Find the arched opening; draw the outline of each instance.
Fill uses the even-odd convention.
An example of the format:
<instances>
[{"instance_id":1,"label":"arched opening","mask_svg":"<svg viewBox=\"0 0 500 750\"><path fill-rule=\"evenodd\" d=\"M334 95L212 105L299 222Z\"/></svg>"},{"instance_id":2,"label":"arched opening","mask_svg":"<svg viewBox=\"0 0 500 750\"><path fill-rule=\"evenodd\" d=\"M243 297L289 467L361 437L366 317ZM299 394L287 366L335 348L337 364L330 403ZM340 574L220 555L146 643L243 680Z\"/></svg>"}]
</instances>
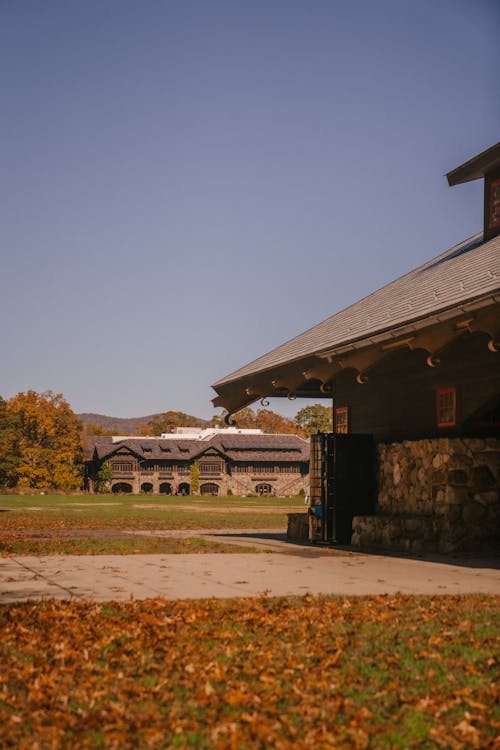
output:
<instances>
[{"instance_id":1,"label":"arched opening","mask_svg":"<svg viewBox=\"0 0 500 750\"><path fill-rule=\"evenodd\" d=\"M184 482L179 484L178 489L178 494L183 496L190 495L190 487L189 483Z\"/></svg>"},{"instance_id":2,"label":"arched opening","mask_svg":"<svg viewBox=\"0 0 500 750\"><path fill-rule=\"evenodd\" d=\"M159 492L160 494L164 494L171 495L173 491L172 489L172 485L168 482L164 482L160 484L159 488Z\"/></svg>"},{"instance_id":3,"label":"arched opening","mask_svg":"<svg viewBox=\"0 0 500 750\"><path fill-rule=\"evenodd\" d=\"M153 492L153 484L149 482L145 482L141 484L141 492L143 492L149 494Z\"/></svg>"},{"instance_id":4,"label":"arched opening","mask_svg":"<svg viewBox=\"0 0 500 750\"><path fill-rule=\"evenodd\" d=\"M219 493L219 488L217 484L213 483L205 483L200 486L200 494L203 495L218 495Z\"/></svg>"},{"instance_id":5,"label":"arched opening","mask_svg":"<svg viewBox=\"0 0 500 750\"><path fill-rule=\"evenodd\" d=\"M258 495L270 495L274 494L273 489L271 485L267 483L261 483L256 485L255 490Z\"/></svg>"},{"instance_id":6,"label":"arched opening","mask_svg":"<svg viewBox=\"0 0 500 750\"><path fill-rule=\"evenodd\" d=\"M123 482L118 482L112 486L112 493L117 494L119 493L128 494L132 493L132 487L129 483Z\"/></svg>"}]
</instances>

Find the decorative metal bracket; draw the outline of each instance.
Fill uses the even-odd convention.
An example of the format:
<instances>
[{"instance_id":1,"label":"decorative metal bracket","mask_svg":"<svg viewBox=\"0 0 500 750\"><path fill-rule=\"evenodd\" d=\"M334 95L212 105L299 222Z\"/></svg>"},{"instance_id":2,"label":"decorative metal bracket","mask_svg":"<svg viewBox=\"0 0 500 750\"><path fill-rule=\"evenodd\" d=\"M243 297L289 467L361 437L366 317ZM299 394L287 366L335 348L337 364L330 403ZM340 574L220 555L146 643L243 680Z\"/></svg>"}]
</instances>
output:
<instances>
[{"instance_id":1,"label":"decorative metal bracket","mask_svg":"<svg viewBox=\"0 0 500 750\"><path fill-rule=\"evenodd\" d=\"M439 358L432 355L430 355L426 358L426 362L429 367L434 368L440 365L441 361Z\"/></svg>"},{"instance_id":2,"label":"decorative metal bracket","mask_svg":"<svg viewBox=\"0 0 500 750\"><path fill-rule=\"evenodd\" d=\"M270 403L268 399L265 397L263 397L260 401L260 403L263 408L267 408L268 407Z\"/></svg>"},{"instance_id":3,"label":"decorative metal bracket","mask_svg":"<svg viewBox=\"0 0 500 750\"><path fill-rule=\"evenodd\" d=\"M236 419L233 416L234 412L229 412L225 415L224 420L225 424L229 426L235 426L237 423Z\"/></svg>"}]
</instances>

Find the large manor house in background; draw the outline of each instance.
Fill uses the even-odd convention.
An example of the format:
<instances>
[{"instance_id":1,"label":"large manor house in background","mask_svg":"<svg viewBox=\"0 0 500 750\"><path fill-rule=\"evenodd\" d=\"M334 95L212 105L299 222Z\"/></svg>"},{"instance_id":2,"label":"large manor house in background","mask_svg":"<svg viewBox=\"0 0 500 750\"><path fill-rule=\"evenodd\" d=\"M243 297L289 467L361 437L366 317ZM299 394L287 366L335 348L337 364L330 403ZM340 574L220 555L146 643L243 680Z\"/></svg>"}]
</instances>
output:
<instances>
[{"instance_id":1,"label":"large manor house in background","mask_svg":"<svg viewBox=\"0 0 500 750\"><path fill-rule=\"evenodd\" d=\"M95 438L87 461L89 490L96 490L100 466L107 463L111 471L110 490L116 493L189 494L214 495L258 495L293 496L307 491L309 480L309 443L298 436L281 434L265 434L256 429L238 429L234 428L178 428L175 432L152 438L119 436ZM198 489L194 490L192 486L194 474L197 478Z\"/></svg>"},{"instance_id":2,"label":"large manor house in background","mask_svg":"<svg viewBox=\"0 0 500 750\"><path fill-rule=\"evenodd\" d=\"M446 174L449 186L484 178L484 229L338 313L216 382L214 405L226 409L228 425L233 414L257 400L272 397L332 399L334 433L312 437L311 446L311 509L316 509L322 541L407 552L477 552L496 548L499 542L500 506L500 149L500 142ZM256 494L295 495L309 487L309 443L295 436L250 434L235 429L210 435L165 435L160 438L97 438L90 464L90 480L96 482L99 467L107 461L112 471L112 491L190 494L195 465L200 494ZM303 513L296 523L303 534Z\"/></svg>"}]
</instances>

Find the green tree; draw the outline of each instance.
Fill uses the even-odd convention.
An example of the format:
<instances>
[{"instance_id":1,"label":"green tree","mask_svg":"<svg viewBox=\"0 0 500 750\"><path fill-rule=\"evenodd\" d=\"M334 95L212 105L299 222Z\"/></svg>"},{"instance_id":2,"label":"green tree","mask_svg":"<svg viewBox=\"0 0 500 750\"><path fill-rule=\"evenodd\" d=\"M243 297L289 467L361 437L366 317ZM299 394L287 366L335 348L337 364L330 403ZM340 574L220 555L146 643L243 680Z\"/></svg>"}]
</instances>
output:
<instances>
[{"instance_id":1,"label":"green tree","mask_svg":"<svg viewBox=\"0 0 500 750\"><path fill-rule=\"evenodd\" d=\"M191 489L191 493L194 494L199 491L199 469L198 462L196 461L191 464L190 471Z\"/></svg>"},{"instance_id":2,"label":"green tree","mask_svg":"<svg viewBox=\"0 0 500 750\"><path fill-rule=\"evenodd\" d=\"M325 407L320 403L305 407L297 412L294 421L298 428L303 430L309 435L315 434L319 432L327 432L332 431L332 407Z\"/></svg>"},{"instance_id":3,"label":"green tree","mask_svg":"<svg viewBox=\"0 0 500 750\"><path fill-rule=\"evenodd\" d=\"M0 397L0 485L9 486L15 485L17 480L17 469L19 462L19 458L16 445L17 439L16 421L14 415L10 412L7 401Z\"/></svg>"},{"instance_id":4,"label":"green tree","mask_svg":"<svg viewBox=\"0 0 500 750\"><path fill-rule=\"evenodd\" d=\"M80 486L82 481L80 468L82 461L81 436L81 424L62 395L49 391L39 394L31 390L24 393L19 393L7 402L7 412L15 433L12 449L12 456L16 464L15 473L16 483L33 488L50 488L66 490L74 489Z\"/></svg>"},{"instance_id":5,"label":"green tree","mask_svg":"<svg viewBox=\"0 0 500 750\"><path fill-rule=\"evenodd\" d=\"M112 471L108 462L107 461L102 463L97 473L98 493L104 493L109 491L109 483L112 477Z\"/></svg>"}]
</instances>

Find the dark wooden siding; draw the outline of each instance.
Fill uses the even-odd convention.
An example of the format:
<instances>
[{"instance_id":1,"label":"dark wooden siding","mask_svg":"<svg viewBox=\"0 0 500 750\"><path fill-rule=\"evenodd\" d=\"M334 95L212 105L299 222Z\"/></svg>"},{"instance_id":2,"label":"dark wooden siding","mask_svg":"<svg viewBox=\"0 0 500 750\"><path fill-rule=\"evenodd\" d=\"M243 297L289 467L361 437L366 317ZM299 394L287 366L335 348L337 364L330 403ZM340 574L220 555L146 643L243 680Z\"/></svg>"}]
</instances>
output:
<instances>
[{"instance_id":1,"label":"dark wooden siding","mask_svg":"<svg viewBox=\"0 0 500 750\"><path fill-rule=\"evenodd\" d=\"M500 354L489 351L487 347L488 337L482 334L471 335L467 334L438 355L442 363L433 369L426 364L426 352L404 350L395 352L370 372L368 382L363 385L356 384L354 371L345 371L336 379L336 406L349 406L350 432L373 434L378 441L398 440L440 436L455 436L463 433L464 423L484 405L500 395ZM457 393L457 426L453 428L436 428L436 389L455 386Z\"/></svg>"}]
</instances>

